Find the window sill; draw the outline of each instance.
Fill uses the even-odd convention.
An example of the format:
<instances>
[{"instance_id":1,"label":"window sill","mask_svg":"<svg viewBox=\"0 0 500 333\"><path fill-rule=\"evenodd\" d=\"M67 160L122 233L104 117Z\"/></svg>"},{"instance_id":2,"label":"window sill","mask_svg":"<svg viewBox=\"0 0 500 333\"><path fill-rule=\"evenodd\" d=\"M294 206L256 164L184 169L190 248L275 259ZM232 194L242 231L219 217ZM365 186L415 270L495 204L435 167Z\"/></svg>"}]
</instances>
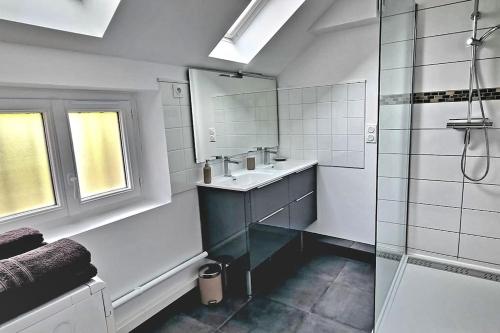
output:
<instances>
[{"instance_id":1,"label":"window sill","mask_svg":"<svg viewBox=\"0 0 500 333\"><path fill-rule=\"evenodd\" d=\"M45 241L50 243L62 238L68 238L96 229L113 223L122 221L126 219L168 204L172 201L170 200L166 202L150 201L138 201L98 214L90 216L71 218L70 216L71 221L68 221L68 217L52 226L44 225L42 230L44 231Z\"/></svg>"}]
</instances>

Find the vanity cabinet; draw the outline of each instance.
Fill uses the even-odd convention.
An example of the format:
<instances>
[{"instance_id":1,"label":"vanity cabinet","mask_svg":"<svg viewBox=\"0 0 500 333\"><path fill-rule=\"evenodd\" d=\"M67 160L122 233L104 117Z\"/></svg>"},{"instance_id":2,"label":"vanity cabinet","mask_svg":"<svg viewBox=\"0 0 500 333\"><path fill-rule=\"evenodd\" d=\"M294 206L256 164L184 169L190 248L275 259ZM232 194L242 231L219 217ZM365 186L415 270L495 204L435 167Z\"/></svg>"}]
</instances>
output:
<instances>
[{"instance_id":1,"label":"vanity cabinet","mask_svg":"<svg viewBox=\"0 0 500 333\"><path fill-rule=\"evenodd\" d=\"M248 256L246 262L250 271L298 236L300 232L315 221L317 216L316 193L316 166L312 166L283 177L274 179L246 192L201 186L198 187L201 223L204 249L209 253L209 258L224 262L238 259L244 256Z\"/></svg>"}]
</instances>

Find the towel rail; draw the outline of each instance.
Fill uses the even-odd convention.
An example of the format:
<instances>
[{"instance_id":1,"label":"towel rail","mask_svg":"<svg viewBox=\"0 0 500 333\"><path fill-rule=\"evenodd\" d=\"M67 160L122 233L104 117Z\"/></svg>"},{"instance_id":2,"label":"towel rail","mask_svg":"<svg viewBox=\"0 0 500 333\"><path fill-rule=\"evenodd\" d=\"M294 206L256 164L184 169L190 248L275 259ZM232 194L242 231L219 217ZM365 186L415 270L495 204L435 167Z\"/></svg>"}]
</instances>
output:
<instances>
[{"instance_id":1,"label":"towel rail","mask_svg":"<svg viewBox=\"0 0 500 333\"><path fill-rule=\"evenodd\" d=\"M113 309L116 309L130 300L140 295L169 278L200 260L205 258L208 256L208 252L203 252L198 255L189 259L161 275L149 281L117 299L112 302Z\"/></svg>"}]
</instances>

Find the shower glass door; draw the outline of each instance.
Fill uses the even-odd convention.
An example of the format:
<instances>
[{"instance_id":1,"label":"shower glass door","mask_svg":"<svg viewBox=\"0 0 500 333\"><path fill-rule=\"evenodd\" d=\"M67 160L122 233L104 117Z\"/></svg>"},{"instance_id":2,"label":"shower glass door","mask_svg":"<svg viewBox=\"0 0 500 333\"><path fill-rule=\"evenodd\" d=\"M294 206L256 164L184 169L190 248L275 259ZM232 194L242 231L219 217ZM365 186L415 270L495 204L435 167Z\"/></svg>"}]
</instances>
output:
<instances>
[{"instance_id":1,"label":"shower glass door","mask_svg":"<svg viewBox=\"0 0 500 333\"><path fill-rule=\"evenodd\" d=\"M415 26L415 2L407 0L382 0L380 20L379 113L378 123L379 133L377 183L376 285L375 292L375 314L376 322L383 312L384 304L390 293L392 283L397 273L400 263L406 252L407 218L407 211L410 147L411 143L411 127Z\"/></svg>"}]
</instances>

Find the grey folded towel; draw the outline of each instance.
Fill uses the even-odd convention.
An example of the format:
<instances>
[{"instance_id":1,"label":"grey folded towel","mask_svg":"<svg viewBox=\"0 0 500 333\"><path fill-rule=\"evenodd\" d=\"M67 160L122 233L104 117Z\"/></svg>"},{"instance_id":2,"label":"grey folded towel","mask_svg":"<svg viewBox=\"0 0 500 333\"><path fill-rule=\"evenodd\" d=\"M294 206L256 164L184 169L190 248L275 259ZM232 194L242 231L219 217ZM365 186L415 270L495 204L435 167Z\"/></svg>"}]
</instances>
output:
<instances>
[{"instance_id":1,"label":"grey folded towel","mask_svg":"<svg viewBox=\"0 0 500 333\"><path fill-rule=\"evenodd\" d=\"M3 259L18 255L36 248L41 246L43 242L43 236L38 230L31 228L20 228L0 234L0 259Z\"/></svg>"},{"instance_id":2,"label":"grey folded towel","mask_svg":"<svg viewBox=\"0 0 500 333\"><path fill-rule=\"evenodd\" d=\"M88 281L97 274L96 268L90 263L91 257L90 252L82 245L69 239L63 239L11 258L0 260L0 323L37 306Z\"/></svg>"},{"instance_id":3,"label":"grey folded towel","mask_svg":"<svg viewBox=\"0 0 500 333\"><path fill-rule=\"evenodd\" d=\"M80 244L70 239L62 239L55 242L11 258L0 260L0 292L15 288L21 288L43 278L49 278L77 270L88 265L91 259L90 252Z\"/></svg>"}]
</instances>

